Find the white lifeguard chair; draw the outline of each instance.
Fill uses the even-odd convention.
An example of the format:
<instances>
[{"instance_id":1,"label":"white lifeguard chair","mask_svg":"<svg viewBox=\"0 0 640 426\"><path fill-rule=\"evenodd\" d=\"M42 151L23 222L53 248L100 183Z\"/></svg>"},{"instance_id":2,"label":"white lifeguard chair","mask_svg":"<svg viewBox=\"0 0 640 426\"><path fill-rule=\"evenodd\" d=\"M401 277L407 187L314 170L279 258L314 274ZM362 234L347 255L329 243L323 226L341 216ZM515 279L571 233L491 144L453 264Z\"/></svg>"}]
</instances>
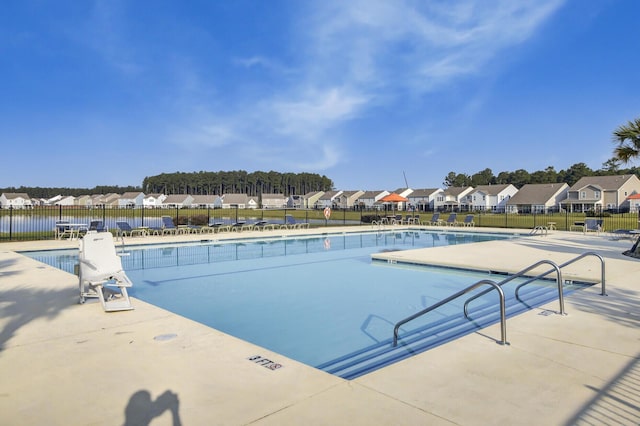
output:
<instances>
[{"instance_id":1,"label":"white lifeguard chair","mask_svg":"<svg viewBox=\"0 0 640 426\"><path fill-rule=\"evenodd\" d=\"M80 239L79 254L79 268L78 272L79 278L80 303L84 303L86 298L99 298L103 307L106 312L133 310L127 291L127 287L131 287L132 283L123 269L121 259L116 252L113 237L110 232L100 232L90 231Z\"/></svg>"}]
</instances>

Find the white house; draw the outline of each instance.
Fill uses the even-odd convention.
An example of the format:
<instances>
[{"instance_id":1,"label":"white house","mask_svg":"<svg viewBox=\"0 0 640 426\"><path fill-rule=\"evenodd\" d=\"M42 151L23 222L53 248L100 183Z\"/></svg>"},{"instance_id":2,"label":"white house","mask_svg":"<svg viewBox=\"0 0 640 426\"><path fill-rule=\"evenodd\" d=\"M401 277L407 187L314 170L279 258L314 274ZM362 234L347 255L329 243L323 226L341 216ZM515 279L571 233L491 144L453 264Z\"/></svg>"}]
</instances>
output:
<instances>
[{"instance_id":1,"label":"white house","mask_svg":"<svg viewBox=\"0 0 640 426\"><path fill-rule=\"evenodd\" d=\"M17 209L32 208L33 206L32 202L28 194L24 193L2 193L0 196L0 208L10 208Z\"/></svg>"},{"instance_id":2,"label":"white house","mask_svg":"<svg viewBox=\"0 0 640 426\"><path fill-rule=\"evenodd\" d=\"M561 201L566 198L567 193L569 186L565 183L548 183L546 184L526 184L514 195L506 202L506 209L507 213L549 213L559 211Z\"/></svg>"},{"instance_id":3,"label":"white house","mask_svg":"<svg viewBox=\"0 0 640 426\"><path fill-rule=\"evenodd\" d=\"M257 209L259 206L258 200L254 197L251 197L246 194L239 193L235 194L225 194L221 196L222 200L222 208L228 209L228 208L251 209Z\"/></svg>"},{"instance_id":4,"label":"white house","mask_svg":"<svg viewBox=\"0 0 640 426\"><path fill-rule=\"evenodd\" d=\"M631 213L635 213L640 212L640 194L634 194L627 197L627 201L629 204L629 208Z\"/></svg>"},{"instance_id":5,"label":"white house","mask_svg":"<svg viewBox=\"0 0 640 426\"><path fill-rule=\"evenodd\" d=\"M144 201L145 197L144 193L140 192L126 192L122 194L118 200L118 207L123 208L140 207L144 205Z\"/></svg>"},{"instance_id":6,"label":"white house","mask_svg":"<svg viewBox=\"0 0 640 426\"><path fill-rule=\"evenodd\" d=\"M474 189L470 186L466 187L449 187L438 193L436 195L434 203L434 210L438 211L442 210L451 211L469 210L466 197Z\"/></svg>"},{"instance_id":7,"label":"white house","mask_svg":"<svg viewBox=\"0 0 640 426\"><path fill-rule=\"evenodd\" d=\"M202 208L222 208L222 200L220 196L216 195L193 195L193 201L192 206Z\"/></svg>"},{"instance_id":8,"label":"white house","mask_svg":"<svg viewBox=\"0 0 640 426\"><path fill-rule=\"evenodd\" d=\"M332 208L336 207L336 198L340 196L343 191L326 191L319 197L313 207L319 209L323 209L327 207Z\"/></svg>"},{"instance_id":9,"label":"white house","mask_svg":"<svg viewBox=\"0 0 640 426\"><path fill-rule=\"evenodd\" d=\"M517 193L518 189L513 184L502 184L498 185L480 185L474 188L467 196L467 200L470 210L481 211L502 212L506 211L506 206L511 197Z\"/></svg>"},{"instance_id":10,"label":"white house","mask_svg":"<svg viewBox=\"0 0 640 426\"><path fill-rule=\"evenodd\" d=\"M72 206L76 205L76 198L73 196L62 196L61 198L54 203L54 205L59 206Z\"/></svg>"},{"instance_id":11,"label":"white house","mask_svg":"<svg viewBox=\"0 0 640 426\"><path fill-rule=\"evenodd\" d=\"M167 196L164 194L157 194L153 193L155 194L148 194L144 196L143 202L143 206L146 208L158 208L162 207L164 201L166 200Z\"/></svg>"},{"instance_id":12,"label":"white house","mask_svg":"<svg viewBox=\"0 0 640 426\"><path fill-rule=\"evenodd\" d=\"M193 202L193 196L186 194L171 194L173 195L168 195L162 204L162 207L169 208L187 208L192 206Z\"/></svg>"},{"instance_id":13,"label":"white house","mask_svg":"<svg viewBox=\"0 0 640 426\"><path fill-rule=\"evenodd\" d=\"M282 194L272 193L271 194L267 193L263 193L261 196L261 206L266 209L270 208L279 209L285 208L287 205L287 201L286 197Z\"/></svg>"}]
</instances>

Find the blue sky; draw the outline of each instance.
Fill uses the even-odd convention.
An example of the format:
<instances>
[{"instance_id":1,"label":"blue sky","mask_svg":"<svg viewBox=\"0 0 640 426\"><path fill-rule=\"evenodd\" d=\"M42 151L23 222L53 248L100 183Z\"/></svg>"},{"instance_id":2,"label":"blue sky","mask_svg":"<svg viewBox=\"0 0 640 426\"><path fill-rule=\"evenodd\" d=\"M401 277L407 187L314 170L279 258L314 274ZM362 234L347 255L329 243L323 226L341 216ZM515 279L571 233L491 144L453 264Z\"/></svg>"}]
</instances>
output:
<instances>
[{"instance_id":1,"label":"blue sky","mask_svg":"<svg viewBox=\"0 0 640 426\"><path fill-rule=\"evenodd\" d=\"M140 185L145 176L176 172L236 170L319 173L332 179L338 189L393 190L407 183L414 188L439 188L448 172L472 174L490 167L496 176L501 171L563 169L581 161L596 170L613 155L612 131L640 115L639 1L635 0L419 0L319 0L78 1L8 0L0 16L0 139L2 143L0 186L91 187L98 185Z\"/></svg>"}]
</instances>

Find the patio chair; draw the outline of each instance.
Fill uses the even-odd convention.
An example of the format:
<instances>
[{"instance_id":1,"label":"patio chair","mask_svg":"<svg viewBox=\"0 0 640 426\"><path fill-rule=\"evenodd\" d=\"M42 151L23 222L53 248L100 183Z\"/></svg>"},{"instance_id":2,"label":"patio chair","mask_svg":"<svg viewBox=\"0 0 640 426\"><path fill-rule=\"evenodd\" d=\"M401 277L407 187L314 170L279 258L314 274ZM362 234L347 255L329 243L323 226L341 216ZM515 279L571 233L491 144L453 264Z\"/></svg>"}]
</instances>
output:
<instances>
[{"instance_id":1,"label":"patio chair","mask_svg":"<svg viewBox=\"0 0 640 426\"><path fill-rule=\"evenodd\" d=\"M604 231L603 220L601 219L597 219L587 218L589 219L585 219L584 226L584 233L591 232L596 232L596 234L598 234L603 231Z\"/></svg>"},{"instance_id":2,"label":"patio chair","mask_svg":"<svg viewBox=\"0 0 640 426\"><path fill-rule=\"evenodd\" d=\"M473 215L466 215L465 219L461 222L459 222L457 223L461 226L467 226L471 227L475 226L474 217Z\"/></svg>"},{"instance_id":3,"label":"patio chair","mask_svg":"<svg viewBox=\"0 0 640 426\"><path fill-rule=\"evenodd\" d=\"M94 220L90 222L88 229L89 231L104 232L108 231L103 222L104 221L98 220Z\"/></svg>"},{"instance_id":4,"label":"patio chair","mask_svg":"<svg viewBox=\"0 0 640 426\"><path fill-rule=\"evenodd\" d=\"M126 236L133 237L134 235L143 236L147 236L147 230L143 228L132 228L128 222L123 222L119 221L121 222L116 222L116 226L118 227L117 236Z\"/></svg>"},{"instance_id":5,"label":"patio chair","mask_svg":"<svg viewBox=\"0 0 640 426\"><path fill-rule=\"evenodd\" d=\"M457 221L457 213L451 213L447 219L444 223L448 226L455 226Z\"/></svg>"},{"instance_id":6,"label":"patio chair","mask_svg":"<svg viewBox=\"0 0 640 426\"><path fill-rule=\"evenodd\" d=\"M291 215L286 214L288 215L285 215L285 220L284 224L279 228L283 229L295 229L308 228L309 224L306 222L299 222Z\"/></svg>"},{"instance_id":7,"label":"patio chair","mask_svg":"<svg viewBox=\"0 0 640 426\"><path fill-rule=\"evenodd\" d=\"M440 224L441 220L440 219L440 213L434 213L431 218L432 219L422 222L423 225L436 225Z\"/></svg>"},{"instance_id":8,"label":"patio chair","mask_svg":"<svg viewBox=\"0 0 640 426\"><path fill-rule=\"evenodd\" d=\"M121 259L116 253L113 237L110 232L102 232L90 231L80 240L79 255L79 279L80 303L84 303L86 298L96 297L100 299L103 309L108 312L129 310L133 309L127 291L127 287L131 287L132 283L123 270Z\"/></svg>"},{"instance_id":9,"label":"patio chair","mask_svg":"<svg viewBox=\"0 0 640 426\"><path fill-rule=\"evenodd\" d=\"M168 234L172 234L174 235L178 234L179 230L175 225L172 218L168 216L163 216L161 217L162 223L161 231L162 235Z\"/></svg>"}]
</instances>

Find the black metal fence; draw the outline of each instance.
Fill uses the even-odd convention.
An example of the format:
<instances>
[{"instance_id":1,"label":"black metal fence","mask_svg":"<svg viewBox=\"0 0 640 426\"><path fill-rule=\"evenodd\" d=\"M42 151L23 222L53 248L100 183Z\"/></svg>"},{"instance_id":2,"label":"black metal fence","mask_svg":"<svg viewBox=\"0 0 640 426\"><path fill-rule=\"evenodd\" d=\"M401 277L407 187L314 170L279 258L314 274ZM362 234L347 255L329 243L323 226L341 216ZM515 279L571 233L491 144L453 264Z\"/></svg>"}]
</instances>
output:
<instances>
[{"instance_id":1,"label":"black metal fence","mask_svg":"<svg viewBox=\"0 0 640 426\"><path fill-rule=\"evenodd\" d=\"M409 216L416 223L430 222L433 212L422 212L418 214L403 212L371 210L362 208L344 209L333 209L327 217L324 209L244 209L234 208L224 209L202 208L110 208L105 206L92 208L72 206L56 206L25 209L0 209L0 241L18 241L56 239L56 222L63 221L69 223L88 226L92 221L100 221L110 231L117 232L116 222L127 222L133 227L162 227L162 216L169 216L177 226L183 225L202 226L213 223L232 224L241 221L251 222L261 220L276 224L283 224L287 222L287 218L307 223L312 227L355 225L369 226L387 216L401 216L405 221ZM540 226L549 227L561 230L570 230L575 223L584 221L586 217L595 217L603 220L604 232L619 229L631 230L640 228L640 213L602 213L595 216L588 216L583 213L512 214L479 212L457 213L455 224L460 224L468 214L473 215L473 225L477 227L489 227L531 229ZM439 219L446 221L450 214L442 212Z\"/></svg>"}]
</instances>

